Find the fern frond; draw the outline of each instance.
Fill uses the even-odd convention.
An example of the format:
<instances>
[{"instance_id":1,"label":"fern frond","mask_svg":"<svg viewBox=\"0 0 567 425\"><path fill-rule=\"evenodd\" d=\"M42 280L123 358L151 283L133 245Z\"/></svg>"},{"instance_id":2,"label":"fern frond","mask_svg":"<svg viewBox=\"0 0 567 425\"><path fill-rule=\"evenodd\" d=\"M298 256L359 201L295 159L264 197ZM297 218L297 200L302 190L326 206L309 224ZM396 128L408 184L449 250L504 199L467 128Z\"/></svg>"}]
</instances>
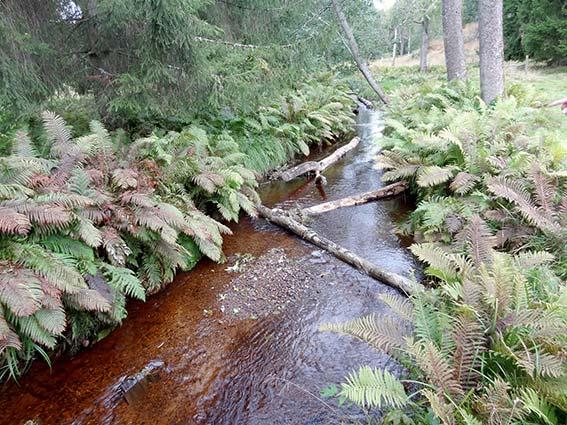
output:
<instances>
[{"instance_id":1,"label":"fern frond","mask_svg":"<svg viewBox=\"0 0 567 425\"><path fill-rule=\"evenodd\" d=\"M35 274L29 270L18 268L5 263L1 265L4 270L0 270L0 299L16 317L26 317L32 315L41 308L41 302L43 295L41 282Z\"/></svg>"},{"instance_id":2,"label":"fern frond","mask_svg":"<svg viewBox=\"0 0 567 425\"><path fill-rule=\"evenodd\" d=\"M399 322L392 318L385 316L380 318L373 314L342 323L327 323L320 326L318 330L339 333L355 337L364 341L376 349L381 350L393 355L396 350L403 350L405 347L405 337L409 336L408 330L401 326Z\"/></svg>"},{"instance_id":3,"label":"fern frond","mask_svg":"<svg viewBox=\"0 0 567 425\"><path fill-rule=\"evenodd\" d=\"M101 263L101 267L105 276L108 280L109 285L123 293L127 294L128 296L136 298L145 302L146 297L145 290L140 281L131 270L123 267L116 267L105 263Z\"/></svg>"},{"instance_id":4,"label":"fern frond","mask_svg":"<svg viewBox=\"0 0 567 425\"><path fill-rule=\"evenodd\" d=\"M50 333L54 335L60 335L64 332L67 323L66 318L65 312L61 306L60 308L52 309L43 308L35 313L34 316L37 320L38 324L43 328Z\"/></svg>"},{"instance_id":5,"label":"fern frond","mask_svg":"<svg viewBox=\"0 0 567 425\"><path fill-rule=\"evenodd\" d=\"M24 215L20 213L13 209L0 206L0 232L3 233L12 234L25 235L29 233L32 227L30 220Z\"/></svg>"},{"instance_id":6,"label":"fern frond","mask_svg":"<svg viewBox=\"0 0 567 425\"><path fill-rule=\"evenodd\" d=\"M72 136L70 131L65 122L60 116L55 113L48 111L42 112L42 118L44 125L44 127L49 139L53 144L58 154L63 153L65 146L69 144Z\"/></svg>"},{"instance_id":7,"label":"fern frond","mask_svg":"<svg viewBox=\"0 0 567 425\"><path fill-rule=\"evenodd\" d=\"M417 184L421 187L430 187L439 185L446 182L452 178L454 171L454 167L441 167L433 165L431 166L424 166L419 170L417 180Z\"/></svg>"},{"instance_id":8,"label":"fern frond","mask_svg":"<svg viewBox=\"0 0 567 425\"><path fill-rule=\"evenodd\" d=\"M413 306L410 300L401 297L397 295L389 294L380 294L379 299L386 304L396 313L408 322L412 322L414 317Z\"/></svg>"},{"instance_id":9,"label":"fern frond","mask_svg":"<svg viewBox=\"0 0 567 425\"><path fill-rule=\"evenodd\" d=\"M557 223L553 222L551 217L534 205L529 194L521 184L517 181L512 182L503 178L493 178L488 181L487 186L490 191L497 196L501 197L516 205L524 218L531 224L546 232L550 231L555 232L559 231L560 229Z\"/></svg>"},{"instance_id":10,"label":"fern frond","mask_svg":"<svg viewBox=\"0 0 567 425\"><path fill-rule=\"evenodd\" d=\"M493 255L493 248L497 242L490 229L484 220L480 216L475 214L471 218L469 222L457 238L463 241L467 246L470 252L470 255L477 269L483 263L491 264Z\"/></svg>"},{"instance_id":11,"label":"fern frond","mask_svg":"<svg viewBox=\"0 0 567 425\"><path fill-rule=\"evenodd\" d=\"M400 408L406 406L409 401L408 397L401 382L396 377L386 370L374 369L374 370L367 366L363 366L356 372L350 373L347 378L347 382L341 384L341 389L340 394L361 407L376 407L380 408L387 407Z\"/></svg>"},{"instance_id":12,"label":"fern frond","mask_svg":"<svg viewBox=\"0 0 567 425\"><path fill-rule=\"evenodd\" d=\"M458 268L451 256L451 255L435 244L429 243L425 243L421 244L414 244L410 246L411 252L421 261L430 264L426 271L429 274L445 281L449 282L456 281L458 274Z\"/></svg>"},{"instance_id":13,"label":"fern frond","mask_svg":"<svg viewBox=\"0 0 567 425\"><path fill-rule=\"evenodd\" d=\"M449 186L452 191L460 195L464 195L468 193L473 189L476 184L480 179L477 175L461 171L455 177Z\"/></svg>"},{"instance_id":14,"label":"fern frond","mask_svg":"<svg viewBox=\"0 0 567 425\"><path fill-rule=\"evenodd\" d=\"M459 381L454 378L457 374L455 370L451 365L448 358L430 341L415 343L410 349L420 369L424 371L427 376L429 382L437 389L439 394L444 394L457 399L463 395L463 390Z\"/></svg>"}]
</instances>

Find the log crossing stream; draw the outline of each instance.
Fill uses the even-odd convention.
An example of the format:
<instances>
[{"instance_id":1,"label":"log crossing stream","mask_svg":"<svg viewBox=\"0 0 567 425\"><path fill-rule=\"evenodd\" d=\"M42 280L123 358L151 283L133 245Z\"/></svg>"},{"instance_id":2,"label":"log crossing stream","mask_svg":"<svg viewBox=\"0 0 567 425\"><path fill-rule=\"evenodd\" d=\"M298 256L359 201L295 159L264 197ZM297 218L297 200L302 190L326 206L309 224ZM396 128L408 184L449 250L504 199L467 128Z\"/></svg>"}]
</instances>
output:
<instances>
[{"instance_id":1,"label":"log crossing stream","mask_svg":"<svg viewBox=\"0 0 567 425\"><path fill-rule=\"evenodd\" d=\"M338 383L350 371L363 364L397 371L397 365L389 358L352 339L318 331L318 326L324 322L342 321L387 309L377 298L378 294L397 292L260 219L245 219L232 227L234 235L226 239L227 265L202 261L193 272L179 275L167 289L143 303L133 302L123 325L107 337L73 357L57 359L51 370L38 360L19 384L7 383L0 390L0 424L23 424L30 420L37 424L296 424L307 425L340 423L345 414L356 419L356 410L341 412L318 399L320 389L331 383ZM401 198L327 212L314 218L309 224L319 233L373 262L407 277L416 264L393 231L393 221L407 210ZM380 112L361 110L358 128L361 143L338 163L324 172L328 182L325 198L313 183L301 178L288 182L271 182L261 189L264 204L283 208L304 207L381 187L380 173L373 168L373 158L377 150L374 139L380 135L382 124ZM242 258L251 259L240 268Z\"/></svg>"}]
</instances>

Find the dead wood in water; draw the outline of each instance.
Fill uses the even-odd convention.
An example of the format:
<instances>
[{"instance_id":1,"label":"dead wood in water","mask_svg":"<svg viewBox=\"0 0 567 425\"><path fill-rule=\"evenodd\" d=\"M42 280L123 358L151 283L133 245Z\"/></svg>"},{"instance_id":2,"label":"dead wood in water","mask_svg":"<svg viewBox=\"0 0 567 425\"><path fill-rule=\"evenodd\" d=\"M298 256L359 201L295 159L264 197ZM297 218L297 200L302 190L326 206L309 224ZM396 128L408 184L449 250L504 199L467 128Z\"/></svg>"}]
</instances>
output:
<instances>
[{"instance_id":1,"label":"dead wood in water","mask_svg":"<svg viewBox=\"0 0 567 425\"><path fill-rule=\"evenodd\" d=\"M338 161L347 153L356 147L360 141L360 137L354 137L347 145L343 146L327 157L319 161L309 161L298 165L280 174L279 178L287 182L297 177L311 172L317 174L317 177L324 170Z\"/></svg>"},{"instance_id":2,"label":"dead wood in water","mask_svg":"<svg viewBox=\"0 0 567 425\"><path fill-rule=\"evenodd\" d=\"M370 276L409 295L413 294L424 289L420 284L414 283L402 276L388 271L364 259L324 237L292 218L290 214L280 209L271 209L259 204L257 207L258 214L273 223L278 225L286 229L307 241L329 252L339 259L366 273Z\"/></svg>"},{"instance_id":3,"label":"dead wood in water","mask_svg":"<svg viewBox=\"0 0 567 425\"><path fill-rule=\"evenodd\" d=\"M329 202L316 205L308 208L302 209L301 213L305 215L315 215L320 214L340 208L360 205L382 199L384 199L396 196L404 192L408 187L407 183L402 181L403 182L397 182L374 191L371 191Z\"/></svg>"}]
</instances>

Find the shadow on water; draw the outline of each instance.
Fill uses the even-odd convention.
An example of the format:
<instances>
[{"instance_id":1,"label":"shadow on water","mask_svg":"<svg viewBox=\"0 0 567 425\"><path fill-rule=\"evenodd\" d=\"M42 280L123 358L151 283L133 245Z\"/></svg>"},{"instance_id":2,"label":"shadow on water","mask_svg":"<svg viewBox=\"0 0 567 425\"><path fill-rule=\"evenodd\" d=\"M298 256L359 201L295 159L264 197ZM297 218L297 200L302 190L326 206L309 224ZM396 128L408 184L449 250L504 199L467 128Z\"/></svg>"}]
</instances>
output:
<instances>
[{"instance_id":1,"label":"shadow on water","mask_svg":"<svg viewBox=\"0 0 567 425\"><path fill-rule=\"evenodd\" d=\"M225 271L226 266L204 261L191 273L179 275L174 283L146 303L132 303L125 323L108 337L73 358L59 359L51 370L37 362L19 385L7 384L0 391L0 424L19 424L31 419L41 424L294 424L312 425L347 422L359 418L356 410L339 412L334 406L318 399L319 390L328 384L339 382L351 370L363 364L399 371L398 366L386 356L372 351L364 343L317 330L320 323L345 320L388 309L376 299L380 293L396 293L390 288L381 284L326 255L314 262L314 248L263 221L246 219L233 227L235 235L226 239L227 255L245 252L259 257L273 247L279 247L318 276L318 282L283 312L259 320L230 318L219 311L219 297L230 285L234 275ZM415 263L394 234L392 220L407 210L402 199L397 199L351 208L336 210L319 217L310 224L315 230L366 258L400 274L408 275ZM379 172L372 168L376 147L373 139L380 134L382 122L380 112L360 111L358 128L362 142L338 164L325 172L329 184L323 189L329 200L377 188L381 185ZM314 184L299 179L289 183L274 182L262 188L262 197L267 204L288 208L298 204L305 206L321 202L321 193ZM212 315L203 314L205 310L215 311Z\"/></svg>"}]
</instances>

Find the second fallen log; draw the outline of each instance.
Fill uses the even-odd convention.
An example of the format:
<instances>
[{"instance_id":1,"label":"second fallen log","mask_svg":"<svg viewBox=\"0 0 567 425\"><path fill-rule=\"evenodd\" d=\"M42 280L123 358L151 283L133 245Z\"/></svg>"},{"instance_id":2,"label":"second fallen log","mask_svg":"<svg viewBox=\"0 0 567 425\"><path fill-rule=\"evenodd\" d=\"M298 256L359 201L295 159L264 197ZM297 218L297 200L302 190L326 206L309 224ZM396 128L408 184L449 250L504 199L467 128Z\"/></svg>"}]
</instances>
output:
<instances>
[{"instance_id":1,"label":"second fallen log","mask_svg":"<svg viewBox=\"0 0 567 425\"><path fill-rule=\"evenodd\" d=\"M279 177L285 181L289 181L297 177L310 172L316 173L317 177L324 170L338 161L347 153L356 147L360 141L360 137L355 137L347 144L339 148L329 156L319 161L311 161L300 164L280 174Z\"/></svg>"},{"instance_id":2,"label":"second fallen log","mask_svg":"<svg viewBox=\"0 0 567 425\"><path fill-rule=\"evenodd\" d=\"M396 196L404 192L408 187L408 183L401 181L403 182L397 182L374 191L371 191L348 197L320 204L307 208L302 209L301 213L305 215L315 215L320 214L340 208L360 205L382 199L385 199Z\"/></svg>"}]
</instances>

